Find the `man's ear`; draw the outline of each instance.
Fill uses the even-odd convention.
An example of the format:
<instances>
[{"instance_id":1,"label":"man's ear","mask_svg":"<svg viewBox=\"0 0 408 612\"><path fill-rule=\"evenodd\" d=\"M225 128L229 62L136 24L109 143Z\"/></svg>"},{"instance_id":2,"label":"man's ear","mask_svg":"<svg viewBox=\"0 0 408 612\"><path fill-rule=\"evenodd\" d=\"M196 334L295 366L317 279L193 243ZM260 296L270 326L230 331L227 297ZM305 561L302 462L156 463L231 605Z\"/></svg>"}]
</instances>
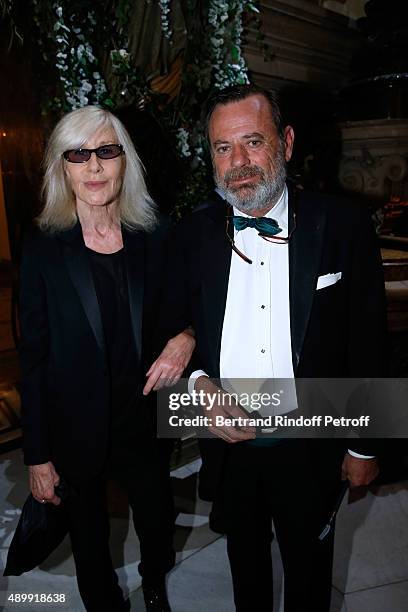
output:
<instances>
[{"instance_id":1,"label":"man's ear","mask_svg":"<svg viewBox=\"0 0 408 612\"><path fill-rule=\"evenodd\" d=\"M284 130L285 153L285 162L289 162L292 156L294 141L295 136L293 128L290 126L286 126Z\"/></svg>"}]
</instances>

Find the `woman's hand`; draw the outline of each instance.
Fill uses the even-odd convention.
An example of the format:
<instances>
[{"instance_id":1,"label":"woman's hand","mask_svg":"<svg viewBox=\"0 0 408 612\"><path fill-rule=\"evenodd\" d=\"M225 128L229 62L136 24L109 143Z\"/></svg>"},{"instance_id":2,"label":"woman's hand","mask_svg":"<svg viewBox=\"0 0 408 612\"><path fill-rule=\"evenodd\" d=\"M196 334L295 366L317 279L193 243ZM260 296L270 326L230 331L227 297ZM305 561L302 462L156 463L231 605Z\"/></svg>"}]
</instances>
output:
<instances>
[{"instance_id":1,"label":"woman's hand","mask_svg":"<svg viewBox=\"0 0 408 612\"><path fill-rule=\"evenodd\" d=\"M60 498L55 494L54 487L58 485L60 481L59 475L57 473L52 462L47 462L47 463L29 466L29 482L31 491L34 498L41 503L48 502L58 506L61 502Z\"/></svg>"},{"instance_id":2,"label":"woman's hand","mask_svg":"<svg viewBox=\"0 0 408 612\"><path fill-rule=\"evenodd\" d=\"M142 394L147 395L152 389L157 390L165 386L172 386L177 383L189 362L195 346L194 331L188 328L168 341L160 356L156 359L146 374L147 380Z\"/></svg>"}]
</instances>

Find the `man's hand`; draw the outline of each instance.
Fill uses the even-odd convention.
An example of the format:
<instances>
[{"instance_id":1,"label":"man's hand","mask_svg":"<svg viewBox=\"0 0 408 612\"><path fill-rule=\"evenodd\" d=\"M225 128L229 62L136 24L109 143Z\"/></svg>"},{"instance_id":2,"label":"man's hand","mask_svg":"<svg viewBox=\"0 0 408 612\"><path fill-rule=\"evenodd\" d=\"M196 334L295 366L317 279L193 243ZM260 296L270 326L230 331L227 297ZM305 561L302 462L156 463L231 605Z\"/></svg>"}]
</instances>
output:
<instances>
[{"instance_id":1,"label":"man's hand","mask_svg":"<svg viewBox=\"0 0 408 612\"><path fill-rule=\"evenodd\" d=\"M342 466L342 479L344 480L348 479L350 483L351 488L368 485L375 479L379 472L377 460L375 458L371 459L365 459L357 458L346 452Z\"/></svg>"},{"instance_id":2,"label":"man's hand","mask_svg":"<svg viewBox=\"0 0 408 612\"><path fill-rule=\"evenodd\" d=\"M61 502L61 499L55 494L54 487L58 485L60 481L59 475L57 473L52 462L47 462L47 463L29 466L29 482L31 491L34 498L41 503L48 502L58 506Z\"/></svg>"},{"instance_id":3,"label":"man's hand","mask_svg":"<svg viewBox=\"0 0 408 612\"><path fill-rule=\"evenodd\" d=\"M237 418L248 419L248 416L229 394L213 384L209 378L201 375L195 382L195 391L199 392L204 390L204 393L219 397L220 401L214 403L213 407L209 410L205 409L205 415L212 419L213 425L208 428L210 432L228 442L233 443L253 439L257 436L255 434L256 430L255 427L245 426L236 427L227 425L219 426L215 426L216 417L221 415L224 419Z\"/></svg>"},{"instance_id":4,"label":"man's hand","mask_svg":"<svg viewBox=\"0 0 408 612\"><path fill-rule=\"evenodd\" d=\"M152 389L157 390L165 386L172 386L177 383L189 362L195 346L195 340L193 330L187 329L169 340L159 357L155 360L146 374L147 380L142 393L146 396Z\"/></svg>"}]
</instances>

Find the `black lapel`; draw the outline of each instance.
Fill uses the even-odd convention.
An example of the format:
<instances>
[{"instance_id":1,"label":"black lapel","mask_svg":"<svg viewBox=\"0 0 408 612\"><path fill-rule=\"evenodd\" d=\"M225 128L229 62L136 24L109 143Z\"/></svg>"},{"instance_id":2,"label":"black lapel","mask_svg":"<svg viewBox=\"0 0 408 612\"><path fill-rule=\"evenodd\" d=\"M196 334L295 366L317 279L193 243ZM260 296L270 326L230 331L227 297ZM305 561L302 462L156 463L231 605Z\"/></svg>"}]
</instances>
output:
<instances>
[{"instance_id":1,"label":"black lapel","mask_svg":"<svg viewBox=\"0 0 408 612\"><path fill-rule=\"evenodd\" d=\"M200 268L203 278L203 289L202 296L205 316L207 320L208 344L213 359L214 376L219 377L219 364L222 332L227 295L232 250L226 234L226 226L227 208L226 204L221 198L217 198L216 205L209 207L200 229L201 233L200 258L201 256Z\"/></svg>"},{"instance_id":2,"label":"black lapel","mask_svg":"<svg viewBox=\"0 0 408 612\"><path fill-rule=\"evenodd\" d=\"M122 229L128 286L129 301L131 320L137 354L140 360L141 356L143 308L144 287L146 235L143 231L131 232L122 227Z\"/></svg>"},{"instance_id":3,"label":"black lapel","mask_svg":"<svg viewBox=\"0 0 408 612\"><path fill-rule=\"evenodd\" d=\"M98 345L101 351L105 354L105 342L101 315L88 256L84 242L80 224L78 222L73 229L61 233L59 237L62 242L64 259L72 282L77 292L88 320L96 339Z\"/></svg>"},{"instance_id":4,"label":"black lapel","mask_svg":"<svg viewBox=\"0 0 408 612\"><path fill-rule=\"evenodd\" d=\"M302 192L289 186L289 222L293 224L293 213L296 213L296 227L289 244L289 281L290 315L292 350L292 358L295 375L297 370L312 306L315 293L320 263L325 223L325 212L322 204L309 201Z\"/></svg>"}]
</instances>

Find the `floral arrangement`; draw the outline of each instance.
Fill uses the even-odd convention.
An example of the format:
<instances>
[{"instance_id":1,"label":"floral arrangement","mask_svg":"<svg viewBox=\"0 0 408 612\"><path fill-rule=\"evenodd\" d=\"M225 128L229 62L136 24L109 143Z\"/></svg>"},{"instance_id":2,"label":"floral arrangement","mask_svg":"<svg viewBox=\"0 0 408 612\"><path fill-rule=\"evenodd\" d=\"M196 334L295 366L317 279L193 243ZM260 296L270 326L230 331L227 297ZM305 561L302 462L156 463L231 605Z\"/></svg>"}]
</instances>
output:
<instances>
[{"instance_id":1,"label":"floral arrangement","mask_svg":"<svg viewBox=\"0 0 408 612\"><path fill-rule=\"evenodd\" d=\"M105 0L101 11L96 14L95 3L90 0L27 0L27 8L31 11L38 33L38 40L42 59L46 67L44 88L44 115L59 114L90 104L97 104L114 109L132 104L151 111L172 140L183 170L182 187L176 206L177 215L207 195L210 188L209 169L205 156L206 144L201 114L203 105L212 90L249 82L247 68L242 52L244 25L248 19L257 19L259 31L259 10L256 2L245 0L186 0L182 7L186 23L185 44L180 94L171 102L163 105L163 97L152 90L149 82L135 62L129 50L129 26L135 5L131 0ZM145 0L147 5L159 7L159 20L164 39L172 45L172 11L176 0ZM18 31L13 10L13 0L0 0L0 8L4 14L8 14L14 30Z\"/></svg>"},{"instance_id":2,"label":"floral arrangement","mask_svg":"<svg viewBox=\"0 0 408 612\"><path fill-rule=\"evenodd\" d=\"M220 0L211 0L209 6L208 17L209 23L213 30L210 40L212 53L214 77L214 86L219 89L238 83L249 83L246 65L241 52L242 16L244 9L244 4L238 0L227 2ZM230 44L229 49L224 46L225 38L230 39Z\"/></svg>"},{"instance_id":3,"label":"floral arrangement","mask_svg":"<svg viewBox=\"0 0 408 612\"><path fill-rule=\"evenodd\" d=\"M69 23L65 20L63 7L57 4L53 6L56 18L54 28L56 47L56 64L64 90L65 103L61 103L61 107L69 106L73 110L91 104L101 104L106 97L107 91L105 82L97 68L97 61L91 44L92 36L96 23L94 12L90 10L87 12L85 25L82 29L74 25L72 14ZM85 29L87 36L82 33Z\"/></svg>"},{"instance_id":4,"label":"floral arrangement","mask_svg":"<svg viewBox=\"0 0 408 612\"><path fill-rule=\"evenodd\" d=\"M211 167L205 154L207 146L202 114L202 108L213 89L220 89L236 84L244 84L249 82L248 71L242 52L243 20L247 16L258 18L259 10L254 2L245 2L241 0L209 0L203 4L195 0L190 0L188 4L190 15L190 36L188 36L185 54L185 67L183 72L182 87L178 101L180 112L173 114L173 122L168 126L174 135L178 153L185 167L183 190L176 204L175 212L178 216L204 198L208 197L212 190Z\"/></svg>"},{"instance_id":5,"label":"floral arrangement","mask_svg":"<svg viewBox=\"0 0 408 612\"><path fill-rule=\"evenodd\" d=\"M170 0L159 0L160 11L161 15L161 26L164 37L170 40L172 32L171 31L169 18L170 10Z\"/></svg>"},{"instance_id":6,"label":"floral arrangement","mask_svg":"<svg viewBox=\"0 0 408 612\"><path fill-rule=\"evenodd\" d=\"M99 66L98 54L94 50L93 43L98 29L95 12L92 6L83 7L61 0L55 3L50 3L43 0L31 0L31 8L33 12L33 20L39 33L38 40L42 57L52 75L55 67L54 77L57 82L54 87L53 95L44 106L44 112L56 111L57 114L78 108L90 104L102 104L107 96L107 88Z\"/></svg>"}]
</instances>

